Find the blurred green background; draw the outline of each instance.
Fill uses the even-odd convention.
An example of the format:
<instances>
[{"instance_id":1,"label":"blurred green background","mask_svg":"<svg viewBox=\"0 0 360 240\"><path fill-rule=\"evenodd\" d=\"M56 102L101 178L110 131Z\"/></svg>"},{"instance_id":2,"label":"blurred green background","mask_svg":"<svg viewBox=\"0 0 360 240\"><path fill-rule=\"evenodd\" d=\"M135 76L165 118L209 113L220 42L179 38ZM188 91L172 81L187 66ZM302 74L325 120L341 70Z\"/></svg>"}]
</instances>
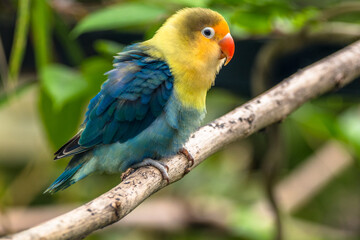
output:
<instances>
[{"instance_id":1,"label":"blurred green background","mask_svg":"<svg viewBox=\"0 0 360 240\"><path fill-rule=\"evenodd\" d=\"M150 38L167 17L183 7L207 7L222 13L229 23L236 45L236 54L230 64L221 71L214 87L208 94L207 104L208 114L205 122L209 122L269 88L304 67L348 45L360 38L360 1L320 0L154 0L150 1L92 0L0 0L0 236L22 230L65 212L98 196L119 183L121 175L94 175L55 195L42 195L43 190L64 170L68 160L52 161L52 153L76 132L82 120L88 102L98 91L105 78L104 73L112 68L112 57L128 44ZM108 228L96 232L85 239L232 239L265 240L278 238L294 240L313 239L360 240L360 84L358 80L343 89L327 94L307 103L282 122L241 141L232 144L211 157L180 181L155 194L124 219Z\"/></svg>"}]
</instances>

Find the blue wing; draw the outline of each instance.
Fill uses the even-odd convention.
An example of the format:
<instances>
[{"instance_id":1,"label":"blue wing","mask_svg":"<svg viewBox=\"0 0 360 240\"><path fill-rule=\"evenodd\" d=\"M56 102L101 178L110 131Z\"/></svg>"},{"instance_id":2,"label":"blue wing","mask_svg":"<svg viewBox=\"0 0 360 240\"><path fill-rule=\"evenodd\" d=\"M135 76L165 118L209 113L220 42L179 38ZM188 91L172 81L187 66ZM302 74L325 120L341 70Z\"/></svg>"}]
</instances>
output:
<instances>
[{"instance_id":1,"label":"blue wing","mask_svg":"<svg viewBox=\"0 0 360 240\"><path fill-rule=\"evenodd\" d=\"M103 84L100 92L90 101L83 126L81 131L55 153L57 159L87 151L95 146L103 144L109 144L117 142L124 142L136 136L145 129L162 113L167 102L172 92L173 86L173 77L168 66L165 62L147 55L139 45L135 44L127 48L116 56L114 62L114 69L108 72L108 80Z\"/></svg>"}]
</instances>

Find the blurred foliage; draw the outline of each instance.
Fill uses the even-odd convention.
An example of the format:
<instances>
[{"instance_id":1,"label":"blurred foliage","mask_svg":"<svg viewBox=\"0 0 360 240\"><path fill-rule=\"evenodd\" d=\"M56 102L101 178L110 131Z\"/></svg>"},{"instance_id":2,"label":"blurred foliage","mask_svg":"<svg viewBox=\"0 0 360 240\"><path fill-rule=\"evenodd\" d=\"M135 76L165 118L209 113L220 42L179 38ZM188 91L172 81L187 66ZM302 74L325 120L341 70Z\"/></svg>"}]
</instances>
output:
<instances>
[{"instance_id":1,"label":"blurred foliage","mask_svg":"<svg viewBox=\"0 0 360 240\"><path fill-rule=\"evenodd\" d=\"M11 51L6 51L9 65L6 73L0 68L1 83L0 108L1 133L11 128L11 137L33 143L30 148L38 146L34 143L40 141L47 150L33 149L34 155L26 156L22 141L12 144L17 146L15 150L3 148L4 154L0 155L0 211L12 206L24 204L35 205L85 202L99 195L119 182L119 176L93 176L56 195L42 195L41 191L66 167L66 161L51 162L49 153L60 146L75 134L81 122L88 102L99 90L106 78L104 74L112 68L112 56L135 38L140 41L151 37L165 19L182 7L206 7L219 11L228 21L235 39L274 39L294 34L300 34L308 29L321 31L321 27L332 22L360 24L360 3L336 0L309 1L305 0L205 0L99 1L67 1L62 5L60 0L6 0L6 4L0 2L0 20L15 25ZM320 226L360 233L359 219L354 220L359 212L359 204L360 108L358 97L335 94L330 94L304 105L280 125L284 140L283 153L287 161L281 169L281 177L289 175L310 156L331 139L340 142L359 160L338 178L329 183L323 191L297 212L284 214L287 239L358 239L356 234L339 238ZM248 139L231 145L226 149L213 155L204 163L178 183L170 186L155 197L174 196L190 204L201 205L212 204L231 209L226 228L195 225L180 231L166 231L132 228L97 232L87 239L118 239L120 234L123 238L138 239L272 239L275 229L273 223L263 219L254 206L265 197L262 187L262 177L257 157L265 152L266 141L263 133L258 133ZM216 89L209 92L207 122L227 112L246 101L245 97L232 94L225 90ZM29 71L30 66L22 66L28 47L33 54L36 68ZM108 34L128 34L134 36L131 40L107 38ZM315 231L299 227L296 221L306 222L320 227ZM84 43L93 33L97 37L90 51ZM44 135L33 135L39 125ZM0 66L8 66L2 59L0 53ZM241 79L244 77L233 75L232 79ZM19 101L25 106L17 106L15 101ZM35 114L30 120L26 114ZM23 77L30 72L31 78ZM24 124L25 129L15 124ZM31 110L35 105L37 112ZM6 37L0 35L0 40ZM12 16L16 13L16 20ZM44 143L40 139L47 139Z\"/></svg>"},{"instance_id":2,"label":"blurred foliage","mask_svg":"<svg viewBox=\"0 0 360 240\"><path fill-rule=\"evenodd\" d=\"M17 23L15 33L13 44L9 67L9 80L15 81L15 85L17 80L22 58L23 58L27 35L30 16L30 0L20 0L19 3L19 7Z\"/></svg>"},{"instance_id":3,"label":"blurred foliage","mask_svg":"<svg viewBox=\"0 0 360 240\"><path fill-rule=\"evenodd\" d=\"M48 64L40 73L40 78L42 82L42 87L50 97L54 105L54 108L59 110L63 107L65 103L71 102L78 98L83 96L86 92L88 85L86 81L79 72L65 66L61 65L53 64Z\"/></svg>"},{"instance_id":4,"label":"blurred foliage","mask_svg":"<svg viewBox=\"0 0 360 240\"><path fill-rule=\"evenodd\" d=\"M129 27L144 26L142 25L158 21L159 18L166 13L164 8L158 7L152 5L148 5L137 3L120 3L122 4L113 5L107 8L102 9L86 17L77 25L73 31L75 35L79 35L89 31L117 29L118 28ZM120 18L117 16L123 16Z\"/></svg>"}]
</instances>

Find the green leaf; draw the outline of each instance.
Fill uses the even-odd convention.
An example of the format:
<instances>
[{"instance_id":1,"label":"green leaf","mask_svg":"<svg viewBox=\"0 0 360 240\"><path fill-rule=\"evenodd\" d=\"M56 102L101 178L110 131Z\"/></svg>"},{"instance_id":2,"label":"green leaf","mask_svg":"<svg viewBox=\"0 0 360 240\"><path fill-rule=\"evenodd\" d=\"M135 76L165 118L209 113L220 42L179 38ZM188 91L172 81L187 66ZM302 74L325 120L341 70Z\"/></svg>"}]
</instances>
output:
<instances>
[{"instance_id":1,"label":"green leaf","mask_svg":"<svg viewBox=\"0 0 360 240\"><path fill-rule=\"evenodd\" d=\"M161 21L150 25L149 23L148 27L147 30L146 30L144 39L151 39L155 34L157 30L161 27L162 23Z\"/></svg>"},{"instance_id":2,"label":"green leaf","mask_svg":"<svg viewBox=\"0 0 360 240\"><path fill-rule=\"evenodd\" d=\"M338 119L339 125L339 129L341 132L341 137L344 143L353 148L356 155L357 155L357 159L360 159L360 107L358 106L354 106L345 111Z\"/></svg>"},{"instance_id":3,"label":"green leaf","mask_svg":"<svg viewBox=\"0 0 360 240\"><path fill-rule=\"evenodd\" d=\"M200 7L204 8L208 7L210 0L195 0L197 1L191 0L167 0L166 2L167 4L172 3L173 3L186 7Z\"/></svg>"},{"instance_id":4,"label":"green leaf","mask_svg":"<svg viewBox=\"0 0 360 240\"><path fill-rule=\"evenodd\" d=\"M274 234L275 230L270 218L266 218L265 215L261 215L261 211L256 211L257 209L251 206L237 206L236 210L231 216L230 222L229 224L235 236L239 236L243 239L264 240L268 240L273 239ZM263 219L260 222L259 219Z\"/></svg>"},{"instance_id":5,"label":"green leaf","mask_svg":"<svg viewBox=\"0 0 360 240\"><path fill-rule=\"evenodd\" d=\"M41 79L41 83L43 88L51 99L54 105L54 109L60 110L64 104L69 102L79 97L84 95L88 87L87 83L80 73L68 67L61 65L55 64L45 66L40 73Z\"/></svg>"},{"instance_id":6,"label":"green leaf","mask_svg":"<svg viewBox=\"0 0 360 240\"><path fill-rule=\"evenodd\" d=\"M46 134L52 146L57 149L70 139L77 131L79 127L81 118L85 112L81 110L84 109L85 103L84 98L76 99L70 102L64 104L62 108L58 109L54 108L54 103L51 97L47 92L42 89L39 96L39 110L40 114Z\"/></svg>"},{"instance_id":7,"label":"green leaf","mask_svg":"<svg viewBox=\"0 0 360 240\"><path fill-rule=\"evenodd\" d=\"M290 118L298 122L304 131L312 136L311 138L317 138L325 140L329 138L336 137L338 133L338 126L336 122L336 118L334 114L326 108L317 106L314 103L308 102L300 108L293 113Z\"/></svg>"},{"instance_id":8,"label":"green leaf","mask_svg":"<svg viewBox=\"0 0 360 240\"><path fill-rule=\"evenodd\" d=\"M107 77L104 74L113 68L112 63L112 58L110 59L99 57L92 57L87 59L82 63L81 67L81 71L89 86L88 92L88 96L90 97L94 97L100 90L100 86L103 84Z\"/></svg>"},{"instance_id":9,"label":"green leaf","mask_svg":"<svg viewBox=\"0 0 360 240\"><path fill-rule=\"evenodd\" d=\"M313 7L308 7L299 12L296 12L293 16L291 20L293 25L296 30L300 29L307 23L312 19L314 19L320 14L318 9L317 9Z\"/></svg>"},{"instance_id":10,"label":"green leaf","mask_svg":"<svg viewBox=\"0 0 360 240\"><path fill-rule=\"evenodd\" d=\"M162 15L166 14L166 10L160 7L152 5L147 5L136 3L128 3L124 4L118 4L95 12L89 15L82 20L75 28L72 32L77 36L86 32L100 30L106 30L142 25L146 25L150 22L156 22Z\"/></svg>"},{"instance_id":11,"label":"green leaf","mask_svg":"<svg viewBox=\"0 0 360 240\"><path fill-rule=\"evenodd\" d=\"M272 27L271 22L266 14L251 12L244 11L240 11L236 13L235 13L231 19L234 24L235 24L239 27L250 33L259 34L265 34L271 31Z\"/></svg>"},{"instance_id":12,"label":"green leaf","mask_svg":"<svg viewBox=\"0 0 360 240\"><path fill-rule=\"evenodd\" d=\"M114 41L100 39L95 41L94 46L95 49L98 53L103 54L109 56L113 56L117 53L121 51L124 47L125 46L121 44Z\"/></svg>"},{"instance_id":13,"label":"green leaf","mask_svg":"<svg viewBox=\"0 0 360 240\"><path fill-rule=\"evenodd\" d=\"M32 28L32 34L33 40L32 42L34 46L35 58L37 70L39 71L52 61L52 41L51 37L52 17L52 13L47 1L41 0L33 0L32 3L32 14L31 18Z\"/></svg>"}]
</instances>

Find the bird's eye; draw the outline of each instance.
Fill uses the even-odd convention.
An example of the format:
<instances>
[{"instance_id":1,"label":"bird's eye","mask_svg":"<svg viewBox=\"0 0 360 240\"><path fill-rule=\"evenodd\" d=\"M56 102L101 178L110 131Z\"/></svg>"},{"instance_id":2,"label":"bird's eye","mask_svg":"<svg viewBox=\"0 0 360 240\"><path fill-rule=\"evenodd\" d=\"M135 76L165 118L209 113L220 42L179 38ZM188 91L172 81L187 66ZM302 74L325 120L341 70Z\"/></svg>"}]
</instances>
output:
<instances>
[{"instance_id":1,"label":"bird's eye","mask_svg":"<svg viewBox=\"0 0 360 240\"><path fill-rule=\"evenodd\" d=\"M215 34L215 32L213 28L209 27L205 27L201 32L203 36L209 39L211 39Z\"/></svg>"}]
</instances>

